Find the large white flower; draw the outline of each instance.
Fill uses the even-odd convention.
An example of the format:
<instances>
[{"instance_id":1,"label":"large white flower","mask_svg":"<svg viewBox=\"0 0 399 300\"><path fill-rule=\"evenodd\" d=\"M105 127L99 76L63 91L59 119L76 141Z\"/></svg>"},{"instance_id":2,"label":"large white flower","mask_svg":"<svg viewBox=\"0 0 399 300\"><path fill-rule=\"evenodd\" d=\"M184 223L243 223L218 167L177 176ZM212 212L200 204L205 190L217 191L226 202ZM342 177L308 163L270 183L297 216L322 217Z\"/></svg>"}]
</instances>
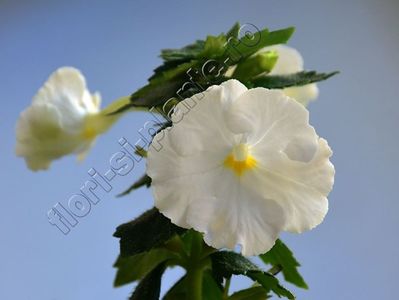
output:
<instances>
[{"instance_id":1,"label":"large white flower","mask_svg":"<svg viewBox=\"0 0 399 300\"><path fill-rule=\"evenodd\" d=\"M71 153L76 153L81 160L94 142L97 135L107 130L116 120L116 116L106 116L105 112L100 112L100 97L98 93L91 95L87 88L85 79L78 69L70 67L64 67L55 71L34 97L31 105L21 113L16 129L17 142L16 147L16 154L25 158L26 163L31 170L47 169L53 160Z\"/></svg>"},{"instance_id":2,"label":"large white flower","mask_svg":"<svg viewBox=\"0 0 399 300\"><path fill-rule=\"evenodd\" d=\"M286 75L299 72L304 70L304 63L303 59L301 55L296 49L289 47L285 45L277 45L263 48L260 52L269 51L276 51L278 54L278 59L274 67L268 75ZM305 106L307 106L310 101L314 100L318 97L319 91L317 85L314 83L302 86L285 88L283 90L286 95L295 99L299 102Z\"/></svg>"},{"instance_id":3,"label":"large white flower","mask_svg":"<svg viewBox=\"0 0 399 300\"><path fill-rule=\"evenodd\" d=\"M155 199L155 206L174 223L185 228L191 228L204 233L205 242L216 248L233 248L240 244L243 255L253 255L266 252L272 247L281 231L300 232L311 229L321 223L328 210L327 196L333 186L334 168L329 159L332 153L326 141L318 137L314 129L308 122L308 111L303 106L280 91L261 88L248 89L237 80L229 80L218 86L211 86L193 108L192 99L186 99L177 105L172 116L173 126L160 132L156 135L148 152L147 173L152 179L152 188Z\"/></svg>"}]
</instances>

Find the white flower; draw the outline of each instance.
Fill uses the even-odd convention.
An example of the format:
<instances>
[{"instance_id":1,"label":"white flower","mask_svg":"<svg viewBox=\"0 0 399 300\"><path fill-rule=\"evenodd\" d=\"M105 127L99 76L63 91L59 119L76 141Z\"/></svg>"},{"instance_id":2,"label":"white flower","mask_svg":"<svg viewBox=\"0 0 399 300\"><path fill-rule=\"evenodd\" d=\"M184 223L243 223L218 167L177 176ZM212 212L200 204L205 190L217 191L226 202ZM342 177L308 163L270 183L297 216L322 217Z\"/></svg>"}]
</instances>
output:
<instances>
[{"instance_id":1,"label":"white flower","mask_svg":"<svg viewBox=\"0 0 399 300\"><path fill-rule=\"evenodd\" d=\"M204 233L205 242L213 247L234 249L235 245L241 245L241 250L244 255L253 255L266 252L272 247L281 231L300 232L311 229L321 223L328 210L327 196L333 186L334 168L329 159L332 153L326 141L318 137L314 129L308 122L308 111L301 105L280 91L261 88L248 89L237 80L229 80L218 86L211 86L193 108L192 99L186 99L177 105L172 116L173 126L160 132L156 135L148 152L147 173L152 179L152 188L155 199L155 206L174 223L185 228L191 228ZM163 145L160 151L157 145Z\"/></svg>"},{"instance_id":2,"label":"white flower","mask_svg":"<svg viewBox=\"0 0 399 300\"><path fill-rule=\"evenodd\" d=\"M276 51L278 54L278 59L274 67L268 75L286 75L299 72L304 70L304 64L303 59L301 55L296 49L283 45L276 45L274 46L266 47L259 51L261 52L268 51ZM314 100L318 97L319 91L317 85L314 83L312 83L307 85L295 87L291 87L283 89L284 93L288 96L296 100L305 106L307 106L310 101Z\"/></svg>"},{"instance_id":3,"label":"white flower","mask_svg":"<svg viewBox=\"0 0 399 300\"><path fill-rule=\"evenodd\" d=\"M55 71L34 97L31 105L22 112L16 126L17 143L16 148L16 154L25 158L26 163L31 170L47 169L52 161L68 154L76 153L81 160L94 143L97 135L108 129L115 120L115 117L108 117L100 112L100 97L98 93L92 95L87 89L85 79L79 70L69 67L64 67Z\"/></svg>"}]
</instances>

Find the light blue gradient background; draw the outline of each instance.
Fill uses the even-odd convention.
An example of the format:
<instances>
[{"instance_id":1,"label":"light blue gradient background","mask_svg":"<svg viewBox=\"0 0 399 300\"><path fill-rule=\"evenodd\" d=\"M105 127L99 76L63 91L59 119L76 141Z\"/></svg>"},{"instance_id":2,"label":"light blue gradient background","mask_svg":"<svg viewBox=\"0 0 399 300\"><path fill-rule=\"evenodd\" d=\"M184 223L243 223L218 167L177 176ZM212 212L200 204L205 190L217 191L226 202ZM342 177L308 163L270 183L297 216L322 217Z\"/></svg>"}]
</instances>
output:
<instances>
[{"instance_id":1,"label":"light blue gradient background","mask_svg":"<svg viewBox=\"0 0 399 300\"><path fill-rule=\"evenodd\" d=\"M137 131L149 117L142 113L128 115L107 134L99 138L97 145L82 164L77 164L74 157L68 157L54 163L48 172L31 173L22 160L14 156L14 127L20 111L30 104L31 98L51 72L60 66L71 65L81 69L87 78L90 89L102 91L104 105L141 87L161 60L157 57L161 48L182 46L208 34L216 34L226 30L237 20L275 29L292 25L298 28L290 44L300 50L305 58L307 68L323 71L341 70L341 74L319 85L321 92L319 100L311 105L311 121L321 136L327 138L334 151L333 161L337 170L335 187L330 196L330 211L324 223L316 229L303 235L282 235L304 267L300 269L310 286L310 291L295 290L299 299L327 300L344 299L394 299L397 294L399 230L398 176L399 74L399 4L397 0L303 1L225 1L55 1L0 1L0 154L1 165L0 236L0 299L126 299L133 286L114 289L112 283L115 272L111 267L118 252L118 240L111 236L115 227L152 206L150 192L143 189L126 198L118 199L113 197L143 173L143 163L126 177L115 179L113 192L102 195L102 201L65 237L47 222L46 212L58 201L64 203L88 179L87 170L92 166L102 172L107 169L110 155L119 150L117 141L122 135L134 142L138 137ZM170 286L183 271L176 269L165 275L165 287ZM234 289L242 287L249 282L241 278L234 281Z\"/></svg>"}]
</instances>

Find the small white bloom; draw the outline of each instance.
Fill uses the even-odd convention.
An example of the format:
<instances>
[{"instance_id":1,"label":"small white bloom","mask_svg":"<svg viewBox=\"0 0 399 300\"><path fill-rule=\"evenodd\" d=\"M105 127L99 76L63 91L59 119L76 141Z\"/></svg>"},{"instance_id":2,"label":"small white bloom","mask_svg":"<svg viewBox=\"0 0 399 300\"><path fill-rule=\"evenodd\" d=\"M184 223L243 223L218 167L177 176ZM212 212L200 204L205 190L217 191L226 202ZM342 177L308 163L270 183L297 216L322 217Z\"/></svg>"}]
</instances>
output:
<instances>
[{"instance_id":1,"label":"small white bloom","mask_svg":"<svg viewBox=\"0 0 399 300\"><path fill-rule=\"evenodd\" d=\"M278 54L278 59L274 67L268 75L286 75L299 72L304 70L304 64L303 59L301 55L296 49L289 47L285 45L277 45L263 48L260 52L269 51L276 51ZM312 83L307 85L295 87L291 87L283 89L284 93L288 96L295 99L299 102L305 106L307 106L309 102L317 98L319 93L317 85L314 83Z\"/></svg>"},{"instance_id":2,"label":"small white bloom","mask_svg":"<svg viewBox=\"0 0 399 300\"><path fill-rule=\"evenodd\" d=\"M78 69L70 67L64 67L55 71L34 97L31 105L22 112L16 126L16 135L17 139L16 154L25 158L26 163L31 170L47 169L52 161L68 154L76 153L81 160L94 143L97 135L105 131L115 121L115 117L108 117L100 113L100 97L98 93L91 95L87 88L85 79Z\"/></svg>"},{"instance_id":3,"label":"small white bloom","mask_svg":"<svg viewBox=\"0 0 399 300\"><path fill-rule=\"evenodd\" d=\"M261 88L248 89L237 80L229 80L218 86L212 86L204 94L203 98L193 107L192 99L186 99L177 105L172 116L173 126L160 132L156 135L148 152L147 173L152 179L152 188L155 199L155 206L174 223L185 228L191 228L204 233L205 242L213 247L234 249L235 245L241 245L243 255L253 255L266 252L272 247L281 231L300 232L311 229L321 223L328 210L327 196L333 186L334 168L329 159L332 153L326 141L318 137L314 129L308 122L308 111L301 105L280 91ZM162 145L161 151L157 145Z\"/></svg>"}]
</instances>

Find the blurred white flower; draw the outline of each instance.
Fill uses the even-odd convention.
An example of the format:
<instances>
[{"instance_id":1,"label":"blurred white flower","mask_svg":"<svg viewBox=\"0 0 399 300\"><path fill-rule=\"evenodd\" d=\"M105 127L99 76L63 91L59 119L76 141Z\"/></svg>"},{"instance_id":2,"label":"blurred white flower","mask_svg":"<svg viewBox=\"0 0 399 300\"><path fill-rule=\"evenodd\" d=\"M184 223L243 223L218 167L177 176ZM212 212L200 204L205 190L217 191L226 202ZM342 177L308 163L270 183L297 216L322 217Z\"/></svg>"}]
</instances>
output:
<instances>
[{"instance_id":1,"label":"blurred white flower","mask_svg":"<svg viewBox=\"0 0 399 300\"><path fill-rule=\"evenodd\" d=\"M234 249L235 245L241 245L241 250L244 255L253 255L266 252L272 247L282 230L299 233L312 228L321 223L328 210L327 196L332 188L334 176L334 168L329 159L332 153L326 141L318 137L314 129L308 122L308 111L301 105L280 91L257 88L249 90L237 80L229 80L218 86L212 86L204 93L204 97L193 106L192 99L187 99L178 104L172 116L173 126L160 132L156 135L148 152L147 173L152 179L152 188L155 199L155 206L174 223L185 228L191 228L204 233L205 242L213 247ZM154 145L163 145L160 150ZM192 107L188 112L186 107Z\"/></svg>"},{"instance_id":2,"label":"blurred white flower","mask_svg":"<svg viewBox=\"0 0 399 300\"><path fill-rule=\"evenodd\" d=\"M62 67L55 71L34 97L31 105L22 112L16 126L16 154L25 158L26 163L31 170L47 169L52 161L68 154L76 153L81 160L91 147L97 136L107 130L116 120L115 116L107 116L100 111L100 97L98 93L90 94L86 86L85 78L77 69L70 67Z\"/></svg>"},{"instance_id":3,"label":"blurred white flower","mask_svg":"<svg viewBox=\"0 0 399 300\"><path fill-rule=\"evenodd\" d=\"M266 47L259 51L261 52L268 51L276 51L278 54L278 59L274 67L268 75L286 75L299 72L304 70L304 64L303 59L301 55L296 49L289 47L285 45L276 45L274 46ZM314 82L303 86L284 88L283 91L286 95L297 100L299 102L305 106L307 106L310 101L314 100L318 97L319 91L317 86Z\"/></svg>"}]
</instances>

